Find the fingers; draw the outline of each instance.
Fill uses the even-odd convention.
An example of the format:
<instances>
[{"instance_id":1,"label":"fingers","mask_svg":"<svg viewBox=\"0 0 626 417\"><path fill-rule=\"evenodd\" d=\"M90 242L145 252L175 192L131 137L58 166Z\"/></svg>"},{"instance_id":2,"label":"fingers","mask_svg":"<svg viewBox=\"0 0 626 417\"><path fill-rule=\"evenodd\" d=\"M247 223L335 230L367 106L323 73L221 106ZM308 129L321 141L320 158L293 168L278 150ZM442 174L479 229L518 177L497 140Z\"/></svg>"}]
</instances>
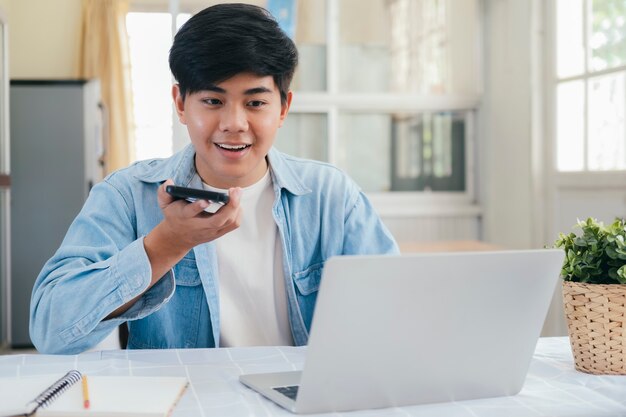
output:
<instances>
[{"instance_id":1,"label":"fingers","mask_svg":"<svg viewBox=\"0 0 626 417\"><path fill-rule=\"evenodd\" d=\"M174 185L173 179L168 179L157 189L157 200L160 208L162 209L166 207L176 199L169 194L165 190L168 185Z\"/></svg>"},{"instance_id":2,"label":"fingers","mask_svg":"<svg viewBox=\"0 0 626 417\"><path fill-rule=\"evenodd\" d=\"M158 188L157 195L158 202L164 215L163 228L170 235L168 239L179 242L186 247L192 247L198 244L214 240L238 228L241 224L242 210L240 206L242 190L237 187L229 189L229 202L218 210L214 215L204 211L209 206L209 202L205 200L200 200L190 203L188 201L175 199L165 191L166 187L175 183L169 178Z\"/></svg>"},{"instance_id":3,"label":"fingers","mask_svg":"<svg viewBox=\"0 0 626 417\"><path fill-rule=\"evenodd\" d=\"M187 217L190 218L198 216L200 214L205 214L204 210L210 205L206 200L198 200L191 203L185 201L185 204L181 211L183 217Z\"/></svg>"},{"instance_id":4,"label":"fingers","mask_svg":"<svg viewBox=\"0 0 626 417\"><path fill-rule=\"evenodd\" d=\"M241 224L241 212L240 201L242 192L241 188L229 188L229 202L217 211L215 214L211 215L211 220L213 225L220 230L224 229L226 233L235 229Z\"/></svg>"},{"instance_id":5,"label":"fingers","mask_svg":"<svg viewBox=\"0 0 626 417\"><path fill-rule=\"evenodd\" d=\"M237 217L240 203L241 189L237 187L229 189L229 202L220 208L214 213L202 213L210 204L214 204L216 203L205 200L198 200L195 202L187 205L183 211L186 217L191 217L199 215L203 217L213 217L218 216L213 221L215 225L223 225L230 223L230 219Z\"/></svg>"},{"instance_id":6,"label":"fingers","mask_svg":"<svg viewBox=\"0 0 626 417\"><path fill-rule=\"evenodd\" d=\"M231 205L238 208L240 204L240 201L242 192L241 188L237 187L233 188L229 188L229 201L228 205Z\"/></svg>"},{"instance_id":7,"label":"fingers","mask_svg":"<svg viewBox=\"0 0 626 417\"><path fill-rule=\"evenodd\" d=\"M169 206L175 204L180 205L180 215L191 218L196 216L204 211L204 209L208 207L208 203L202 199L191 203L181 200L180 202L166 191L166 187L169 185L175 185L172 179L168 179L157 189L157 198L159 206L163 211Z\"/></svg>"}]
</instances>

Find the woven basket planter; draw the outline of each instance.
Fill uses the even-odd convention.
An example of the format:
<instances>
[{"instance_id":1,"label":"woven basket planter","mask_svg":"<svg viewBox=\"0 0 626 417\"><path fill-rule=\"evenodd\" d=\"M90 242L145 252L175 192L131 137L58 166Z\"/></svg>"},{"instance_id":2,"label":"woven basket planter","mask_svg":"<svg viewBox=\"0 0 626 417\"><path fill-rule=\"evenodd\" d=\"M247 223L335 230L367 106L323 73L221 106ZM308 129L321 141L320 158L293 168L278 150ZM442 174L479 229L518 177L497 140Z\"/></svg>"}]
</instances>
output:
<instances>
[{"instance_id":1,"label":"woven basket planter","mask_svg":"<svg viewBox=\"0 0 626 417\"><path fill-rule=\"evenodd\" d=\"M567 281L563 283L563 293L565 312L567 320L569 337L577 370L593 374L603 374L626 375L626 285L614 284L610 285L598 284L589 284Z\"/></svg>"}]
</instances>

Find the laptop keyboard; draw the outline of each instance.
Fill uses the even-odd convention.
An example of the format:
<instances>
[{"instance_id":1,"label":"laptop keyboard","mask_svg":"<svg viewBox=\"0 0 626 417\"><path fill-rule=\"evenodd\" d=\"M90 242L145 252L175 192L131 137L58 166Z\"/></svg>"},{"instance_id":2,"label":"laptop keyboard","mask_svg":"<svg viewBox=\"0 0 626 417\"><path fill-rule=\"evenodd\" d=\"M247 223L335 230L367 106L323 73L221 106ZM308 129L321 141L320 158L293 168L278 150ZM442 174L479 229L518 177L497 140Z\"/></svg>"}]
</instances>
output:
<instances>
[{"instance_id":1,"label":"laptop keyboard","mask_svg":"<svg viewBox=\"0 0 626 417\"><path fill-rule=\"evenodd\" d=\"M299 386L296 385L294 386L274 387L273 389L293 400L296 400L297 395Z\"/></svg>"}]
</instances>

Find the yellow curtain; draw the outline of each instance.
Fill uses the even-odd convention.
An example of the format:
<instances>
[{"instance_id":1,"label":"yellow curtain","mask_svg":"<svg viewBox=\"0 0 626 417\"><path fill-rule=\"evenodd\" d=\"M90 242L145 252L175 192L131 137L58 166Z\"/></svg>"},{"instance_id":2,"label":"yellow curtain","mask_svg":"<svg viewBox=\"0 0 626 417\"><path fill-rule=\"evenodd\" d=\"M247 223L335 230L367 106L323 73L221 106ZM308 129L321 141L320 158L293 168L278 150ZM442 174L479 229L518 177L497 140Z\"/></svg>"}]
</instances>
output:
<instances>
[{"instance_id":1,"label":"yellow curtain","mask_svg":"<svg viewBox=\"0 0 626 417\"><path fill-rule=\"evenodd\" d=\"M105 172L109 173L117 169L127 166L134 158L133 112L130 75L128 40L125 21L128 8L128 0L83 0L83 11L79 77L87 79L96 78L100 80L102 97L107 121L107 131L105 131Z\"/></svg>"}]
</instances>

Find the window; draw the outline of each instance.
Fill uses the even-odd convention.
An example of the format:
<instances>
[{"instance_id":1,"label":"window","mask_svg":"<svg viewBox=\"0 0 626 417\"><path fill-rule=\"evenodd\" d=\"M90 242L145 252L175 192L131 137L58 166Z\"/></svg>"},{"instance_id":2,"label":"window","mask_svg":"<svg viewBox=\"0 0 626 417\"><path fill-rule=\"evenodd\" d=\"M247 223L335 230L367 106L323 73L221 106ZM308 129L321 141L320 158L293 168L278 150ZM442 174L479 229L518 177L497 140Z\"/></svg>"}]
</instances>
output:
<instances>
[{"instance_id":1,"label":"window","mask_svg":"<svg viewBox=\"0 0 626 417\"><path fill-rule=\"evenodd\" d=\"M291 113L278 135L277 147L298 156L326 160L345 170L366 191L372 193L395 191L432 191L459 194L469 200L473 199L471 163L474 138L473 123L479 95L478 16L477 3L472 0L455 1L439 0L370 0L365 8L360 0L300 0L298 16L316 16L318 19L299 19L294 37L302 58L294 83L295 97Z\"/></svg>"},{"instance_id":2,"label":"window","mask_svg":"<svg viewBox=\"0 0 626 417\"><path fill-rule=\"evenodd\" d=\"M171 93L172 79L168 63L168 55L172 40L172 18L170 13L144 12L133 12L128 14L126 20L129 42L135 126L135 154L137 160L170 156L173 150L172 144L174 112L172 104ZM190 14L178 14L177 19L178 28L189 18Z\"/></svg>"},{"instance_id":3,"label":"window","mask_svg":"<svg viewBox=\"0 0 626 417\"><path fill-rule=\"evenodd\" d=\"M624 121L626 106L626 2L622 0L556 0L556 133L556 163L558 171L601 171L626 170L626 132Z\"/></svg>"},{"instance_id":4,"label":"window","mask_svg":"<svg viewBox=\"0 0 626 417\"><path fill-rule=\"evenodd\" d=\"M371 193L395 191L429 191L459 195L468 203L474 200L472 178L474 132L472 128L479 100L479 15L477 0L369 0L366 8L361 0L319 0L277 1L253 1L271 9L277 5L295 13L296 19L286 21L300 52L300 62L292 84L295 95L290 114L277 136L276 147L290 154L330 162L345 170L366 191ZM172 123L169 70L166 63L171 33L168 13L131 13L128 18L137 126L137 157L166 156L172 153L172 131L176 129L177 120Z\"/></svg>"}]
</instances>

